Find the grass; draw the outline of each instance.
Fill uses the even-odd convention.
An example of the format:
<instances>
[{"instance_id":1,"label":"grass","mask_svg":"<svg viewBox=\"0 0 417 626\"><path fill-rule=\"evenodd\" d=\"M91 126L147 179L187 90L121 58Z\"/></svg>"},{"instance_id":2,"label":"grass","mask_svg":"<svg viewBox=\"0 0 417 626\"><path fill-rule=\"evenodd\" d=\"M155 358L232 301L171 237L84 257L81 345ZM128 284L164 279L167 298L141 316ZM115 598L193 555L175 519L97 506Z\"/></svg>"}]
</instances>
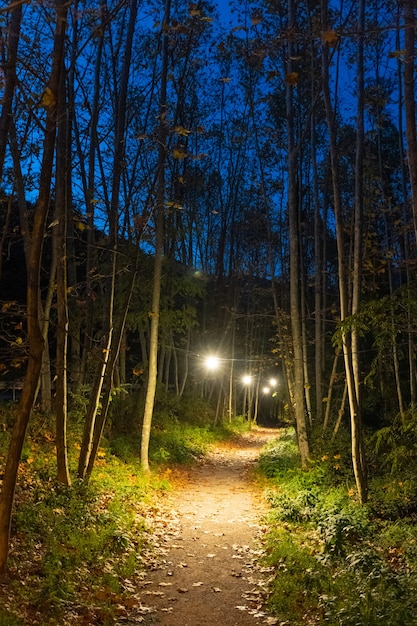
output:
<instances>
[{"instance_id":1,"label":"grass","mask_svg":"<svg viewBox=\"0 0 417 626\"><path fill-rule=\"evenodd\" d=\"M281 623L296 626L303 624L328 624L332 626L401 626L417 624L417 520L413 517L402 519L393 515L388 519L379 514L387 508L387 491L395 479L392 475L374 477L370 491L370 505L360 507L356 502L354 480L348 463L348 454L342 450L330 450L320 454L307 471L300 468L294 432L289 428L282 437L265 449L259 461L258 470L263 477L267 476L267 497L271 506L265 543L267 564L273 571L269 602L271 611ZM407 488L397 486L395 493L395 510L403 511L408 497Z\"/></svg>"},{"instance_id":2,"label":"grass","mask_svg":"<svg viewBox=\"0 0 417 626\"><path fill-rule=\"evenodd\" d=\"M0 626L61 624L116 624L131 619L141 622L145 609L136 595L145 571L155 558L152 535L166 532L162 514L158 513L163 494L172 487L173 467L181 463L189 463L204 454L215 441L231 437L246 426L241 421L215 429L196 423L181 422L178 416L161 412L156 415L150 450L152 473L146 476L141 470L139 456L140 440L138 428L131 433L118 432L113 423L103 440L92 476L88 484L75 480L70 489L57 484L53 432L53 418L34 414L21 460L12 527L12 541L7 574L0 587ZM78 458L81 422L76 418L69 427L69 451L71 470L74 477ZM5 429L0 431L0 466L7 450L13 408L2 407Z\"/></svg>"},{"instance_id":3,"label":"grass","mask_svg":"<svg viewBox=\"0 0 417 626\"><path fill-rule=\"evenodd\" d=\"M7 577L0 586L0 626L96 624L109 625L132 619L141 622L143 614L132 615L133 606L146 610L135 595L147 567L155 558L152 535L166 532L163 515L155 514L164 493L170 489L177 465L191 463L202 456L216 441L229 439L248 427L243 419L214 428L200 414L201 406L186 398L183 410L177 400L164 396L155 415L150 450L152 473L144 476L139 463L140 429L136 423L137 403L130 408L121 400L113 405L114 416L102 444L90 483L75 482L69 490L56 483L52 417L34 416L22 455L12 530L12 543ZM410 626L417 623L417 529L416 500L417 469L408 458L405 464L393 446L398 437L395 432L385 431L369 455L371 464L370 500L366 507L358 504L347 444L343 434L337 445L324 441L314 442L315 455L307 469L301 469L294 431L290 427L263 449L257 468L271 508L264 537L265 564L271 572L269 607L280 623L293 626L324 624L331 626ZM75 419L70 426L70 464L75 476L81 420ZM0 461L7 448L12 416L2 407L1 419L6 428L0 432Z\"/></svg>"}]
</instances>

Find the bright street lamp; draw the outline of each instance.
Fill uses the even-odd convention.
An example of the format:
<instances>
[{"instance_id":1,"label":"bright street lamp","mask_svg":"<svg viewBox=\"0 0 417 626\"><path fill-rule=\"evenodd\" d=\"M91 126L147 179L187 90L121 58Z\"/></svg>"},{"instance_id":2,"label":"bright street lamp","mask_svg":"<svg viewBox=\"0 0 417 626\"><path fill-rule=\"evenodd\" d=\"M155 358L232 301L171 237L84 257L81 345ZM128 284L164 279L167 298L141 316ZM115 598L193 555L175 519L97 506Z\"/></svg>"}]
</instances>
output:
<instances>
[{"instance_id":1,"label":"bright street lamp","mask_svg":"<svg viewBox=\"0 0 417 626\"><path fill-rule=\"evenodd\" d=\"M219 368L220 363L220 359L216 356L208 356L205 360L205 365L209 370L213 371Z\"/></svg>"}]
</instances>

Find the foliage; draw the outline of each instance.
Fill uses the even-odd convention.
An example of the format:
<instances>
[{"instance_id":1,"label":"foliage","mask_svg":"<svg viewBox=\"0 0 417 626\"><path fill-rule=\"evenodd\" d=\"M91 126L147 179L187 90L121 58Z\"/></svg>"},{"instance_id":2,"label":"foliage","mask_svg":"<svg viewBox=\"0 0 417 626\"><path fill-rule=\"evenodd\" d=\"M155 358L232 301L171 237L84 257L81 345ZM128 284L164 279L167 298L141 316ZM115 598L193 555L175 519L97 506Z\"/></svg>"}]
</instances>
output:
<instances>
[{"instance_id":1,"label":"foliage","mask_svg":"<svg viewBox=\"0 0 417 626\"><path fill-rule=\"evenodd\" d=\"M403 483L400 488L396 479L397 494L394 498L393 478L385 473L374 477L371 482L371 503L360 507L355 500L354 482L347 472L343 481L331 465L345 463L343 448L331 448L328 441L323 440L321 452L317 440L314 447L321 456L311 461L310 468L305 470L288 463L288 432L281 447L277 442L264 451L259 464L259 471L268 476L266 496L271 506L266 537L266 563L273 571L269 601L271 609L280 621L296 626L307 623L324 623L333 626L375 626L382 623L391 626L413 623L417 607L416 597L417 579L417 535L415 522L410 518L403 520L399 517L407 502L406 490L413 488ZM381 520L381 510L391 503L395 521ZM284 459L276 461L280 448L284 453Z\"/></svg>"},{"instance_id":2,"label":"foliage","mask_svg":"<svg viewBox=\"0 0 417 626\"><path fill-rule=\"evenodd\" d=\"M105 450L101 450L98 470L89 485L77 481L71 488L65 488L55 482L52 477L54 464L50 456L48 446L35 444L29 441L30 455L22 462L12 529L13 547L9 562L9 572L16 585L9 589L7 598L1 598L0 623L62 623L69 613L82 622L84 613L101 615L102 623L113 623L116 615L122 616L126 581L138 575L142 567L142 556L148 543L148 533L145 504L152 494L152 485L134 469L109 456ZM26 585L17 584L21 580L26 580ZM154 488L158 488L158 481L154 480Z\"/></svg>"},{"instance_id":3,"label":"foliage","mask_svg":"<svg viewBox=\"0 0 417 626\"><path fill-rule=\"evenodd\" d=\"M260 456L259 463L259 470L268 477L277 477L289 470L298 468L300 460L299 453L296 443L294 429L290 428L283 433L279 439L271 442L265 447Z\"/></svg>"},{"instance_id":4,"label":"foliage","mask_svg":"<svg viewBox=\"0 0 417 626\"><path fill-rule=\"evenodd\" d=\"M55 481L56 466L51 417L34 412L21 462L12 529L13 545L9 560L9 579L6 585L0 587L0 623L12 626L20 624L96 623L105 624L123 623L134 601L139 610L142 605L137 594L144 567L152 561L152 534L166 531L161 518L162 530L149 524L149 510L157 508L157 502L163 493L171 488L170 480L174 474L166 463L188 462L201 454L218 439L228 439L243 428L241 420L218 428L182 423L167 413L159 415L152 449L153 472L149 477L140 470L138 433L113 436L110 431L99 450L96 466L89 483L75 481L71 488L65 488ZM70 430L70 466L75 470L80 438L79 426L74 415L75 424ZM8 432L0 429L0 464L7 450ZM12 409L1 408L5 424L12 423ZM134 618L141 621L142 617L138 615Z\"/></svg>"},{"instance_id":5,"label":"foliage","mask_svg":"<svg viewBox=\"0 0 417 626\"><path fill-rule=\"evenodd\" d=\"M166 463L189 463L203 455L215 440L230 438L235 433L249 428L247 422L239 418L235 418L232 423L222 422L218 426L214 426L214 412L204 399L187 395L181 398L165 391L164 386L160 386L157 393L150 444L150 460L157 464ZM117 456L127 462L135 464L139 462L140 443L140 424L136 424L135 419L137 412L137 406L127 404L123 401L127 415L126 421L134 424L130 430L123 428L120 418L120 411L117 417L117 422L113 419L113 432L110 443L112 452ZM130 419L128 411L132 411Z\"/></svg>"},{"instance_id":6,"label":"foliage","mask_svg":"<svg viewBox=\"0 0 417 626\"><path fill-rule=\"evenodd\" d=\"M374 449L377 462L381 469L387 470L393 475L401 475L403 477L416 472L414 461L416 457L417 447L417 411L412 408L402 416L398 415L390 426L385 427L377 431L373 437Z\"/></svg>"},{"instance_id":7,"label":"foliage","mask_svg":"<svg viewBox=\"0 0 417 626\"><path fill-rule=\"evenodd\" d=\"M290 616L294 619L301 615L305 617L310 610L320 590L321 581L319 575L320 568L318 562L307 546L303 546L290 530L280 527L274 527L268 535L266 542L266 564L274 567L275 576L272 585L269 603L272 610L283 618ZM302 622L291 621L291 625Z\"/></svg>"},{"instance_id":8,"label":"foliage","mask_svg":"<svg viewBox=\"0 0 417 626\"><path fill-rule=\"evenodd\" d=\"M402 416L398 415L390 426L379 429L371 438L372 464L375 477L372 483L371 503L375 514L381 517L393 519L400 519L401 517L413 515L417 512L417 469L415 461L417 450L417 411L411 409Z\"/></svg>"}]
</instances>

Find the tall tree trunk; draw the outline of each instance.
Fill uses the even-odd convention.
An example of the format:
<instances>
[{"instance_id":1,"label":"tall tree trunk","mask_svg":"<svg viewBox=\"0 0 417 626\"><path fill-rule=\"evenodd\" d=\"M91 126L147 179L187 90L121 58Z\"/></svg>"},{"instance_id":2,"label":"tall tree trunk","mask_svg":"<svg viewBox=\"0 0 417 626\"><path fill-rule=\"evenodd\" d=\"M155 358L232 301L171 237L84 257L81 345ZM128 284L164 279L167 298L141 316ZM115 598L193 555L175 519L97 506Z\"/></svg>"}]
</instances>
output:
<instances>
[{"instance_id":1,"label":"tall tree trunk","mask_svg":"<svg viewBox=\"0 0 417 626\"><path fill-rule=\"evenodd\" d=\"M91 475L94 465L107 418L111 399L113 376L115 365L119 357L120 351L124 337L127 317L136 281L139 259L139 247L138 245L135 268L131 275L130 283L126 291L126 297L123 306L121 316L115 329L114 336L107 366L104 376L104 387L105 391L101 403L100 413L95 423L93 436L89 451L87 466L83 477L88 479Z\"/></svg>"},{"instance_id":2,"label":"tall tree trunk","mask_svg":"<svg viewBox=\"0 0 417 626\"><path fill-rule=\"evenodd\" d=\"M364 158L364 44L365 18L365 0L360 0L358 9L359 13L358 18L357 88L356 148L355 169L355 194L353 269L352 315L358 314L361 297L362 266L363 250L363 180ZM367 473L362 428L359 354L360 354L359 333L354 326L352 332L352 350L351 357L354 385L354 389L348 389L351 415L352 460L360 502L367 502Z\"/></svg>"},{"instance_id":3,"label":"tall tree trunk","mask_svg":"<svg viewBox=\"0 0 417 626\"><path fill-rule=\"evenodd\" d=\"M119 197L125 146L126 109L129 73L131 61L133 38L135 28L137 12L137 0L130 0L130 12L118 99L113 166L112 192L109 219L109 243L111 258L111 277L107 297L105 326L107 326L103 340L103 360L96 375L88 406L78 466L78 476L83 479L89 470L90 462L90 457L94 449L94 435L96 428L96 420L103 384L106 384L105 393L110 394L114 367L119 353L121 337L120 332L114 333L114 302L116 283L118 243L119 207ZM107 407L103 412L104 421L107 415ZM117 355L111 354L115 348ZM101 424L98 428L101 437Z\"/></svg>"},{"instance_id":4,"label":"tall tree trunk","mask_svg":"<svg viewBox=\"0 0 417 626\"><path fill-rule=\"evenodd\" d=\"M405 118L406 124L407 154L411 193L411 199L415 236L417 240L417 142L415 88L415 43L416 9L415 0L403 0L405 36L404 91Z\"/></svg>"},{"instance_id":5,"label":"tall tree trunk","mask_svg":"<svg viewBox=\"0 0 417 626\"><path fill-rule=\"evenodd\" d=\"M397 62L398 90L398 132L399 148L401 160L401 181L403 201L403 208L402 212L403 222L403 242L407 287L409 298L411 298L412 280L410 269L410 245L407 225L409 221L409 209L407 185L407 168L405 156L403 122L403 86L402 82L403 70L403 64L402 59L398 58ZM408 307L407 316L407 336L408 352L409 374L409 384L410 400L412 407L417 401L416 368L414 335L413 324L413 314ZM400 9L397 16L397 31L396 38L397 50L401 50L401 41L399 24L400 20Z\"/></svg>"},{"instance_id":6,"label":"tall tree trunk","mask_svg":"<svg viewBox=\"0 0 417 626\"><path fill-rule=\"evenodd\" d=\"M323 325L322 302L322 289L324 278L321 249L322 249L322 240L325 235L320 213L320 207L318 185L318 174L316 152L316 119L313 112L310 129L311 141L312 166L313 188L314 220L314 263L315 267L314 286L315 291L314 306L315 340L315 385L316 407L316 419L317 423L321 422L323 413L323 384L322 380L323 376Z\"/></svg>"},{"instance_id":7,"label":"tall tree trunk","mask_svg":"<svg viewBox=\"0 0 417 626\"><path fill-rule=\"evenodd\" d=\"M329 43L323 42L322 54L323 70L323 96L329 133L331 169L332 173L333 197L336 232L338 263L339 297L340 303L340 316L342 324L348 316L349 312L347 282L344 247L345 243L341 197L340 177L338 151L336 137L336 130L335 115L332 109L329 82ZM352 361L352 345L351 336L342 328L342 343L349 400L352 431L352 460L354 468L358 495L361 502L365 502L367 497L366 480L366 474L362 471L361 438L360 424L358 423L359 413L359 407L357 401L357 389ZM327 0L322 0L322 26L325 33L328 29L327 6Z\"/></svg>"},{"instance_id":8,"label":"tall tree trunk","mask_svg":"<svg viewBox=\"0 0 417 626\"><path fill-rule=\"evenodd\" d=\"M83 335L80 370L77 387L79 392L85 382L89 355L91 351L94 324L95 320L94 307L95 296L94 289L95 267L96 260L95 235L94 217L95 213L95 175L98 143L97 130L99 113L101 88L100 84L105 31L107 27L105 5L100 7L101 15L101 24L97 32L98 43L94 69L94 83L92 100L88 160L88 171L86 175L87 180L85 193L86 201L87 235L87 244L85 276L86 284L86 306L85 327Z\"/></svg>"},{"instance_id":9,"label":"tall tree trunk","mask_svg":"<svg viewBox=\"0 0 417 626\"><path fill-rule=\"evenodd\" d=\"M326 406L324 418L323 423L323 432L325 432L327 428L330 416L331 402L332 400L333 390L337 375L337 367L340 354L340 347L336 348L336 349L333 361L332 371L330 376L328 389L326 401Z\"/></svg>"},{"instance_id":10,"label":"tall tree trunk","mask_svg":"<svg viewBox=\"0 0 417 626\"><path fill-rule=\"evenodd\" d=\"M152 305L150 316L149 369L142 428L141 451L141 464L145 472L149 472L149 447L157 379L157 364L159 325L164 236L165 177L167 124L166 116L167 110L168 45L169 41L168 28L170 17L171 0L165 0L165 8L162 26L162 66L159 117L158 168L158 177L155 212L156 232Z\"/></svg>"},{"instance_id":11,"label":"tall tree trunk","mask_svg":"<svg viewBox=\"0 0 417 626\"><path fill-rule=\"evenodd\" d=\"M29 356L25 381L13 428L5 466L0 502L0 572L4 571L9 551L10 529L17 475L22 449L35 395L41 367L41 360L44 344L40 327L39 312L40 272L45 226L49 206L56 133L56 116L59 93L58 89L63 60L67 19L67 0L55 0L56 22L52 60L52 65L48 87L48 101L38 199L34 212L27 266L27 329L29 345Z\"/></svg>"},{"instance_id":12,"label":"tall tree trunk","mask_svg":"<svg viewBox=\"0 0 417 626\"><path fill-rule=\"evenodd\" d=\"M0 56L1 54L0 66L2 70L4 81L4 91L2 101L2 108L0 116L0 188L3 175L3 169L10 126L12 119L12 108L16 82L16 70L17 56L22 16L22 3L17 3L12 0L10 0L10 5L11 16L7 31L7 39L6 43L0 35Z\"/></svg>"},{"instance_id":13,"label":"tall tree trunk","mask_svg":"<svg viewBox=\"0 0 417 626\"><path fill-rule=\"evenodd\" d=\"M290 309L293 344L294 390L294 409L296 420L298 443L302 464L306 466L309 456L309 448L307 432L304 399L304 380L302 334L301 323L300 274L300 235L298 213L297 188L297 148L294 137L295 133L294 122L295 110L293 100L293 86L290 79L293 71L292 63L293 51L293 44L290 37L288 45L287 79L286 92L286 113L288 156L288 209L289 231L290 261ZM291 32L295 25L295 0L289 0L288 7L288 27Z\"/></svg>"},{"instance_id":14,"label":"tall tree trunk","mask_svg":"<svg viewBox=\"0 0 417 626\"><path fill-rule=\"evenodd\" d=\"M55 224L53 236L53 242L57 262L56 277L57 322L56 341L56 377L55 398L57 477L58 481L68 487L71 483L68 464L67 443L67 355L68 333L67 268L67 227L69 207L68 198L70 165L68 161L69 130L67 105L66 100L66 74L63 66L61 74L58 116L56 182L56 191Z\"/></svg>"}]
</instances>

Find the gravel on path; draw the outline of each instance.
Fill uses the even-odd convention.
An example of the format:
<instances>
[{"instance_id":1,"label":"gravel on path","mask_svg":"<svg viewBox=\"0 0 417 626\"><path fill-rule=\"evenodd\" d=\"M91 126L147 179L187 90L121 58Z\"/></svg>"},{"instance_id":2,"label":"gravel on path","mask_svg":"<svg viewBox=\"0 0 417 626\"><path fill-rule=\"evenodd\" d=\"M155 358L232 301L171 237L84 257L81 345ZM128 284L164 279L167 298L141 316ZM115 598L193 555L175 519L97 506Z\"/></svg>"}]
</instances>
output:
<instances>
[{"instance_id":1,"label":"gravel on path","mask_svg":"<svg viewBox=\"0 0 417 626\"><path fill-rule=\"evenodd\" d=\"M279 436L279 429L257 428L237 438L234 442L218 446L202 462L187 471L179 487L169 494L161 509L150 523L155 525L155 542L158 555L143 581L140 594L143 606L142 623L147 625L172 626L252 626L278 623L277 619L267 614L264 606L269 572L258 563L262 552L259 539L263 531L262 517L268 508L251 472L264 443Z\"/></svg>"}]
</instances>

